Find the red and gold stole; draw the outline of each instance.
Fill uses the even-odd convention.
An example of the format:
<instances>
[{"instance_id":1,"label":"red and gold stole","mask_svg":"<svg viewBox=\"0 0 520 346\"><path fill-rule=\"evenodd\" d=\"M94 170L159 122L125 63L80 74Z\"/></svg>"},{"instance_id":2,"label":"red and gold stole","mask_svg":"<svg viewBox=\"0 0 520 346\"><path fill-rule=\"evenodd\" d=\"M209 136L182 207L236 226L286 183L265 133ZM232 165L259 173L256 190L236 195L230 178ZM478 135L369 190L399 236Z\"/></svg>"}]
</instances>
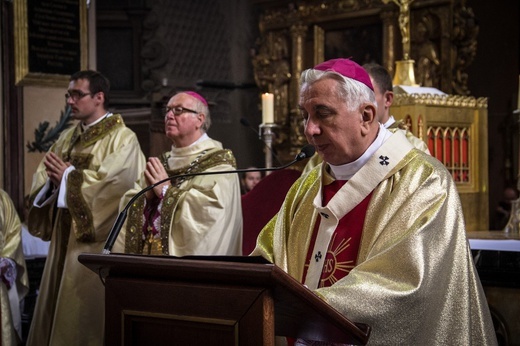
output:
<instances>
[{"instance_id":1,"label":"red and gold stole","mask_svg":"<svg viewBox=\"0 0 520 346\"><path fill-rule=\"evenodd\" d=\"M371 192L367 197L342 218L341 218L329 244L327 252L325 256L325 260L318 287L326 287L330 286L348 274L356 264L357 257L366 213L372 194ZM345 180L335 180L330 184L323 187L323 205L326 205L347 181ZM304 282L310 262L312 259L313 249L311 246L308 251L304 273ZM320 223L320 219L318 219L314 227L311 244L315 244Z\"/></svg>"}]
</instances>

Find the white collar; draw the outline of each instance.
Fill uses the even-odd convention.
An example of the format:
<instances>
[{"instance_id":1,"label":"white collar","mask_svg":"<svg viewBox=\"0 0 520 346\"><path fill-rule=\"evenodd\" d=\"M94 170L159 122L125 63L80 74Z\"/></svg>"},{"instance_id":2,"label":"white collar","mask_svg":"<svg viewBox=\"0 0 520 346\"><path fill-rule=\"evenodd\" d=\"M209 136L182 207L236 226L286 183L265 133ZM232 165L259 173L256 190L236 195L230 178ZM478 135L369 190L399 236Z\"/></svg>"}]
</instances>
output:
<instances>
[{"instance_id":1,"label":"white collar","mask_svg":"<svg viewBox=\"0 0 520 346\"><path fill-rule=\"evenodd\" d=\"M194 146L195 145L205 140L209 139L209 137L205 131L196 141L187 146L188 147ZM172 144L172 149L175 148L176 148L175 145Z\"/></svg>"},{"instance_id":2,"label":"white collar","mask_svg":"<svg viewBox=\"0 0 520 346\"><path fill-rule=\"evenodd\" d=\"M81 124L82 128L84 131L93 126L97 124L106 118L107 118L113 115L113 113L109 112L108 112L101 117L95 121L90 124L86 125L82 123Z\"/></svg>"},{"instance_id":3,"label":"white collar","mask_svg":"<svg viewBox=\"0 0 520 346\"><path fill-rule=\"evenodd\" d=\"M391 114L389 118L384 124L383 124L385 128L387 128L388 129L391 125L395 123L396 120L395 119Z\"/></svg>"},{"instance_id":4,"label":"white collar","mask_svg":"<svg viewBox=\"0 0 520 346\"><path fill-rule=\"evenodd\" d=\"M377 136L373 143L369 146L365 152L356 160L352 162L345 164L336 166L329 164L331 171L333 177L339 180L347 180L351 179L353 175L357 173L367 162L370 158L383 144L393 133L389 131L381 124L379 124L379 131Z\"/></svg>"}]
</instances>

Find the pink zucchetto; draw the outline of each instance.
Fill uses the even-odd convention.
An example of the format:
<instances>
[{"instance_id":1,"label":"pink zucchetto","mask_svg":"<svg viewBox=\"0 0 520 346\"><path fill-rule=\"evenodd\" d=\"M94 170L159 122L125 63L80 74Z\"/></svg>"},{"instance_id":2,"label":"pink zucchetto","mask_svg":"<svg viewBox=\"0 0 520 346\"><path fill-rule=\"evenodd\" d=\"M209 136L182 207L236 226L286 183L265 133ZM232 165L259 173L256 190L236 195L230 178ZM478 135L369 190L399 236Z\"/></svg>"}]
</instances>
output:
<instances>
[{"instance_id":1,"label":"pink zucchetto","mask_svg":"<svg viewBox=\"0 0 520 346\"><path fill-rule=\"evenodd\" d=\"M197 99L202 102L205 106L208 106L208 104L206 100L199 94L193 91L184 91L183 93L187 94Z\"/></svg>"},{"instance_id":2,"label":"pink zucchetto","mask_svg":"<svg viewBox=\"0 0 520 346\"><path fill-rule=\"evenodd\" d=\"M322 71L333 71L346 77L353 79L362 83L369 87L373 92L374 89L369 76L365 69L352 60L343 58L339 58L337 59L332 59L319 64L314 67L314 69Z\"/></svg>"}]
</instances>

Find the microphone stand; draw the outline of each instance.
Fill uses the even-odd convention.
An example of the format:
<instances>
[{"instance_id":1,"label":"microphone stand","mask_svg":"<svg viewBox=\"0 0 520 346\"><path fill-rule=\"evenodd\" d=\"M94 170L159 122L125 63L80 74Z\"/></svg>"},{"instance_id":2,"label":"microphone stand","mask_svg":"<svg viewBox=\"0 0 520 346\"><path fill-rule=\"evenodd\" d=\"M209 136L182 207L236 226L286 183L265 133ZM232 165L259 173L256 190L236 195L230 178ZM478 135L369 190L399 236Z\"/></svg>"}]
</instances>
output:
<instances>
[{"instance_id":1,"label":"microphone stand","mask_svg":"<svg viewBox=\"0 0 520 346\"><path fill-rule=\"evenodd\" d=\"M307 145L302 148L299 154L297 154L294 160L282 166L272 168L270 167L263 168L241 169L225 171L210 171L195 173L189 173L172 176L166 178L146 187L133 196L120 213L110 231L101 254L110 254L113 246L126 219L130 206L140 197L148 191L161 184L179 178L195 176L228 174L235 174L251 172L264 172L282 170L304 159L312 156L316 149L311 145Z\"/></svg>"}]
</instances>

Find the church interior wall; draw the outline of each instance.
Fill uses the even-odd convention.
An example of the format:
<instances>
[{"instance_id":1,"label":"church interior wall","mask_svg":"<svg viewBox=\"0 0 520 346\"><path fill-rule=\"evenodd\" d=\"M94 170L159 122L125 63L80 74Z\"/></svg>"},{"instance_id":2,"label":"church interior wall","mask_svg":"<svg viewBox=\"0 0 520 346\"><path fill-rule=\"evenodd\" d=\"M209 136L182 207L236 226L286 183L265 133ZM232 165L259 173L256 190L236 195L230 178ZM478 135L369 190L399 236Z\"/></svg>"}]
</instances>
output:
<instances>
[{"instance_id":1,"label":"church interior wall","mask_svg":"<svg viewBox=\"0 0 520 346\"><path fill-rule=\"evenodd\" d=\"M152 150L167 149L168 144L161 131L162 117L160 111L161 106L174 92L187 89L195 89L207 97L211 107L213 124L208 134L234 151L239 168L265 165L264 145L255 132L261 122L260 93L254 79L251 53L259 36L258 18L258 5L278 2L270 0L173 0L169 1L149 0L136 0L123 2L138 7L130 11L119 11L115 5L123 3L122 0L90 1L88 30L89 34L88 68L98 69L115 83L111 110L121 112L131 128L138 130L146 123L145 130L151 132L149 137L141 139L148 155ZM479 27L477 54L468 69L468 86L471 96L488 98L489 187L489 213L491 222L494 210L501 199L504 187L516 183L519 164L519 116L512 114L519 104L520 45L520 1L493 2L482 0L467 0L466 4L474 11ZM30 191L32 176L44 153L29 153L25 145L34 139L34 131L44 120L54 126L63 110L66 87L24 86L22 101L24 130L22 147L24 170L22 182L25 193ZM115 46L98 46L103 39L99 37L99 23L119 30L130 22L130 30L138 30L132 53L114 51ZM5 158L6 133L10 130L3 125L8 115L4 109L4 100L0 97L1 121L0 141L4 145L0 154L0 186L4 188L10 165ZM131 71L117 69L118 64L110 65L107 59L111 56L121 60L129 58L135 66ZM127 77L135 78L135 82L129 90L117 82ZM241 123L242 117L250 124L250 129ZM0 79L3 80L4 69L0 69ZM0 92L4 96L3 83ZM151 148L154 143L160 148Z\"/></svg>"},{"instance_id":2,"label":"church interior wall","mask_svg":"<svg viewBox=\"0 0 520 346\"><path fill-rule=\"evenodd\" d=\"M468 1L468 6L472 7L480 27L478 41L477 53L474 61L468 70L469 78L468 85L474 97L488 97L488 159L490 222L493 222L492 216L496 207L503 197L504 188L511 185L515 186L519 171L518 153L519 143L518 115L514 116L513 112L519 105L520 45L520 1L507 1L498 3L479 0Z\"/></svg>"},{"instance_id":3,"label":"church interior wall","mask_svg":"<svg viewBox=\"0 0 520 346\"><path fill-rule=\"evenodd\" d=\"M139 87L145 91L133 99L138 107L150 107L150 100L155 97L163 101L175 91L190 88L196 89L208 97L212 106L213 124L208 133L236 153L238 167L264 166L264 147L256 132L261 121L260 91L255 84L250 53L259 36L258 19L258 1L229 0L214 2L198 1L132 1L146 10L142 18L142 45L134 56L141 59L137 62L138 68ZM466 5L472 8L480 26L477 51L474 61L468 69L468 84L472 97L489 97L489 200L490 216L502 196L503 187L515 180L518 173L518 124L512 113L517 104L519 65L519 2L503 2L499 5L479 0L469 0ZM24 87L23 107L24 117L24 145L33 139L35 126L45 119L53 126L64 107L63 96L65 88ZM109 75L128 74L128 71L103 71L103 58L114 51L97 52L96 30L93 24L109 19L99 14L104 11L99 2L92 1L89 13L89 65ZM29 191L31 178L40 155L24 151L24 191ZM125 106L124 97L118 97L117 90L112 99L113 105L125 116ZM246 118L252 128L241 125L241 118ZM152 58L146 58L147 49L153 49ZM173 22L180 23L179 27L171 26ZM158 46L166 51L156 50ZM187 24L190 29L183 31ZM118 1L108 1L113 5Z\"/></svg>"},{"instance_id":4,"label":"church interior wall","mask_svg":"<svg viewBox=\"0 0 520 346\"><path fill-rule=\"evenodd\" d=\"M48 122L50 127L55 127L59 119L61 112L63 112L65 107L65 96L66 88L27 86L24 89L23 107L24 111L24 136L25 140L24 145L25 150L24 159L24 189L27 194L30 190L32 182L32 176L41 160L45 154L37 151L29 152L25 146L29 143L35 140L35 136L34 132L43 122Z\"/></svg>"}]
</instances>

